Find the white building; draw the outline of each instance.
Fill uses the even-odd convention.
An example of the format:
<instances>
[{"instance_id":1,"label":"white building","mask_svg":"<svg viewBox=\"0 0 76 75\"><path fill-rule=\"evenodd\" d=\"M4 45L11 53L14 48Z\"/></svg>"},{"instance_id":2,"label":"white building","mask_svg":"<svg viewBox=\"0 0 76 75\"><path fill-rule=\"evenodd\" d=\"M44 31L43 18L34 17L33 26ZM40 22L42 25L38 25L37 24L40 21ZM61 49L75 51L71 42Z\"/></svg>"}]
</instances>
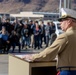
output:
<instances>
[{"instance_id":1,"label":"white building","mask_svg":"<svg viewBox=\"0 0 76 75\"><path fill-rule=\"evenodd\" d=\"M37 19L44 18L44 15L37 14L33 14L33 12L21 12L18 14L10 14L10 17L20 18L31 19Z\"/></svg>"},{"instance_id":2,"label":"white building","mask_svg":"<svg viewBox=\"0 0 76 75\"><path fill-rule=\"evenodd\" d=\"M34 12L32 13L37 14L44 15L44 20L54 20L54 21L58 19L59 17L59 13L55 13L47 12Z\"/></svg>"}]
</instances>

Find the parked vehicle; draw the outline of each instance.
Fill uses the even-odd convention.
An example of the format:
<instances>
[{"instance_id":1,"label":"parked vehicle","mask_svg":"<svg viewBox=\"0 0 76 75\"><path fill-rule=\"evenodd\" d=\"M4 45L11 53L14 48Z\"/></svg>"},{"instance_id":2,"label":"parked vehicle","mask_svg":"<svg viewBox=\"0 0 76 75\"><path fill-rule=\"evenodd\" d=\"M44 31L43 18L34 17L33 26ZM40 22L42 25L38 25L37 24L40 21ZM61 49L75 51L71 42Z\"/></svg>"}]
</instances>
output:
<instances>
[{"instance_id":1,"label":"parked vehicle","mask_svg":"<svg viewBox=\"0 0 76 75\"><path fill-rule=\"evenodd\" d=\"M58 37L62 32L63 34L63 32L60 26L60 22L56 21L54 21L54 23L56 27L56 31L55 32L57 35Z\"/></svg>"}]
</instances>

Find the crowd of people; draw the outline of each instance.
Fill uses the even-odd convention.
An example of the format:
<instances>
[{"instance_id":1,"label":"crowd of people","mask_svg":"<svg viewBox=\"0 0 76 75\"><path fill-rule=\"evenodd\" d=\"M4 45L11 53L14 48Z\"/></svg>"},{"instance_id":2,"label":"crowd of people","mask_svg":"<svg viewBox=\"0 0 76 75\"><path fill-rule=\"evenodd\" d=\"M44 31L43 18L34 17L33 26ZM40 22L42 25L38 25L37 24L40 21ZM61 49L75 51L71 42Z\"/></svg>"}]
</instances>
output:
<instances>
[{"instance_id":1,"label":"crowd of people","mask_svg":"<svg viewBox=\"0 0 76 75\"><path fill-rule=\"evenodd\" d=\"M55 33L56 28L55 27L55 23L54 25L53 21L47 21L47 24L45 25L43 20L42 22L41 20L40 25L38 21L35 21L31 20L28 22L25 21L25 22L22 20L16 20L12 23L11 24L9 19L5 19L7 20L0 22L0 49L2 49L3 53L8 53L11 47L12 47L12 52L14 52L16 46L18 46L19 50L20 53L21 51L21 49L26 49L31 47L35 49L39 48L37 49L39 49L43 47L43 41L45 45L45 47L48 47L50 43L51 45L52 43L55 39L57 37Z\"/></svg>"}]
</instances>

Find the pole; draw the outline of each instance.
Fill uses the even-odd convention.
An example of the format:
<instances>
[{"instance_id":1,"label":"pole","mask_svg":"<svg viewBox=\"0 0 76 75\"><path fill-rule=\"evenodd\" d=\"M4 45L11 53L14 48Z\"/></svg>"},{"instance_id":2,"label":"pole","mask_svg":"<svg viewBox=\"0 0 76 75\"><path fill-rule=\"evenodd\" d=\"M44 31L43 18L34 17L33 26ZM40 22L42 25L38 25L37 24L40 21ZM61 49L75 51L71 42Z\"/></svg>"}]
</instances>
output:
<instances>
[{"instance_id":1,"label":"pole","mask_svg":"<svg viewBox=\"0 0 76 75\"><path fill-rule=\"evenodd\" d=\"M64 8L67 8L67 3L68 5L67 1L68 0L64 0Z\"/></svg>"},{"instance_id":2,"label":"pole","mask_svg":"<svg viewBox=\"0 0 76 75\"><path fill-rule=\"evenodd\" d=\"M68 0L68 8L72 9L71 8L71 0Z\"/></svg>"},{"instance_id":3,"label":"pole","mask_svg":"<svg viewBox=\"0 0 76 75\"><path fill-rule=\"evenodd\" d=\"M62 4L61 0L60 0L59 9L59 18L61 16L60 9L62 8Z\"/></svg>"},{"instance_id":4,"label":"pole","mask_svg":"<svg viewBox=\"0 0 76 75\"><path fill-rule=\"evenodd\" d=\"M64 0L64 8L70 8L71 10L71 0Z\"/></svg>"},{"instance_id":5,"label":"pole","mask_svg":"<svg viewBox=\"0 0 76 75\"><path fill-rule=\"evenodd\" d=\"M62 5L62 4L61 0L60 1L59 9L61 9Z\"/></svg>"}]
</instances>

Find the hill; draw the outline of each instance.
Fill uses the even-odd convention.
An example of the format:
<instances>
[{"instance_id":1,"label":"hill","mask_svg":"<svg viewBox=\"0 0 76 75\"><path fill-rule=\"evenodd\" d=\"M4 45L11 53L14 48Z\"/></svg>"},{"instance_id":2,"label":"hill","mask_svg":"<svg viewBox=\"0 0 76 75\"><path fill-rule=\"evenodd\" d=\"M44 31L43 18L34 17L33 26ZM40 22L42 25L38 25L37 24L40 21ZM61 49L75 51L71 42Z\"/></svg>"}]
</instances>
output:
<instances>
[{"instance_id":1,"label":"hill","mask_svg":"<svg viewBox=\"0 0 76 75\"><path fill-rule=\"evenodd\" d=\"M17 13L23 11L38 11L51 12L58 12L59 4L59 0L0 0L0 12L14 13ZM76 8L76 0L72 0L72 8L75 9L76 9L75 6ZM63 1L64 0L62 0L62 1Z\"/></svg>"}]
</instances>

